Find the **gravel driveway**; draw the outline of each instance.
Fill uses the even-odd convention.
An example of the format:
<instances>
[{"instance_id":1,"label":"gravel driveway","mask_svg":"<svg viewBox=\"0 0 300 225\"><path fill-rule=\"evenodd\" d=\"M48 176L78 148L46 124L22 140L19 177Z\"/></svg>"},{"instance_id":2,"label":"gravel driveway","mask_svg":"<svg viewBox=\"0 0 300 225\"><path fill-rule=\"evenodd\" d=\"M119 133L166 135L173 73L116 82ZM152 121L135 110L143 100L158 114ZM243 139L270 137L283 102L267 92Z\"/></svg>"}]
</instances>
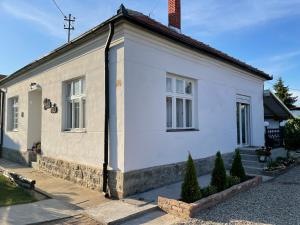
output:
<instances>
[{"instance_id":1,"label":"gravel driveway","mask_svg":"<svg viewBox=\"0 0 300 225\"><path fill-rule=\"evenodd\" d=\"M300 225L300 166L298 166L286 173L274 179L246 192L242 193L223 203L209 210L206 210L198 214L196 218L180 224L182 225L195 224L235 224L233 225L242 224L261 224L288 225Z\"/></svg>"}]
</instances>

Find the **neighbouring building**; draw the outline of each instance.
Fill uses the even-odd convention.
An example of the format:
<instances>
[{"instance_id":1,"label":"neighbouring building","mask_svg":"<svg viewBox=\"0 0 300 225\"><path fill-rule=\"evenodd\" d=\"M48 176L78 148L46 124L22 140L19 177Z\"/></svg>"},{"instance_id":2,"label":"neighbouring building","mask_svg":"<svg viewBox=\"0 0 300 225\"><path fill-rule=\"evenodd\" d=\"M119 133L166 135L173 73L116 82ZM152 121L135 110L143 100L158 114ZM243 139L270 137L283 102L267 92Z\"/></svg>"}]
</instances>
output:
<instances>
[{"instance_id":1,"label":"neighbouring building","mask_svg":"<svg viewBox=\"0 0 300 225\"><path fill-rule=\"evenodd\" d=\"M282 122L283 122L289 119L294 118L292 111L287 108L287 107L273 92L269 90L265 90L264 93L264 112L265 122L268 122L267 127L270 129L279 129Z\"/></svg>"},{"instance_id":2,"label":"neighbouring building","mask_svg":"<svg viewBox=\"0 0 300 225\"><path fill-rule=\"evenodd\" d=\"M296 107L292 109L291 110L292 114L293 112L294 117L300 117L300 107Z\"/></svg>"},{"instance_id":3,"label":"neighbouring building","mask_svg":"<svg viewBox=\"0 0 300 225\"><path fill-rule=\"evenodd\" d=\"M180 28L180 0L169 0L169 26L165 26L149 17L121 6L116 15L89 31L38 60L20 69L0 82L5 107L2 128L3 139L1 141L2 157L29 164L33 158L31 149L41 147L41 155L38 161L38 168L52 174L81 184L94 189L104 190L106 178L106 164L108 161L108 187L113 196L122 197L181 180L188 151L192 154L199 174L209 173L212 168L215 153L220 149L226 162L230 159L235 148L245 146L264 146L264 105L263 101L264 81L272 79L269 75L253 67L207 45L181 33Z\"/></svg>"}]
</instances>

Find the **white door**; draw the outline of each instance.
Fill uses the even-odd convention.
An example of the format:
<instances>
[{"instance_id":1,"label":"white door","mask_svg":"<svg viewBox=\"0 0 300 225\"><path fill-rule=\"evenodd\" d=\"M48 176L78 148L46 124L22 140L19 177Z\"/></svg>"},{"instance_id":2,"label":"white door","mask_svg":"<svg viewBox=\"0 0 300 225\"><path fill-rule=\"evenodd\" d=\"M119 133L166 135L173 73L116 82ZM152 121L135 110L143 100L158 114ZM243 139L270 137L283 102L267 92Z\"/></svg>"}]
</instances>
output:
<instances>
[{"instance_id":1,"label":"white door","mask_svg":"<svg viewBox=\"0 0 300 225\"><path fill-rule=\"evenodd\" d=\"M249 104L237 102L236 106L237 120L237 145L240 146L249 146L251 138L250 137L250 106Z\"/></svg>"}]
</instances>

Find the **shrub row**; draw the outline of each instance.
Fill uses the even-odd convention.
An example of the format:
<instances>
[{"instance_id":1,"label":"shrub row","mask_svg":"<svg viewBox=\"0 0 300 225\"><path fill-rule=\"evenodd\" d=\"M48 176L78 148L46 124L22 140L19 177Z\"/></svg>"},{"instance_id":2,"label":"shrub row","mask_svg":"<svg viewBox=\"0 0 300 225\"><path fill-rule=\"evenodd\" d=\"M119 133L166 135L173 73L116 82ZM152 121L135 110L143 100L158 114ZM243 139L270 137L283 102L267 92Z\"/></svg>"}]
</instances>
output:
<instances>
[{"instance_id":1,"label":"shrub row","mask_svg":"<svg viewBox=\"0 0 300 225\"><path fill-rule=\"evenodd\" d=\"M186 165L186 170L184 180L182 184L181 193L181 200L185 202L190 203L194 202L200 199L224 190L230 187L246 180L247 178L242 164L241 157L239 150L236 150L230 172L230 176L227 175L223 160L220 152L217 152L215 160L214 168L212 172L211 182L209 186L201 189L198 182L197 175L194 163L192 158L189 153L188 158Z\"/></svg>"}]
</instances>

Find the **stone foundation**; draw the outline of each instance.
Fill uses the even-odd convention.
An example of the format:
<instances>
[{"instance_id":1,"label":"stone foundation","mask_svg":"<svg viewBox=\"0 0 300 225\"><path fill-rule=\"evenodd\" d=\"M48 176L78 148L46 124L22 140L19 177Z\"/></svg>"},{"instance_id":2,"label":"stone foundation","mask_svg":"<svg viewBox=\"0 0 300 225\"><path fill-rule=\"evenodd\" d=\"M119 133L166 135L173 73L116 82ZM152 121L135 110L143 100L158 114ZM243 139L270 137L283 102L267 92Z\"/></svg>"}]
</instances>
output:
<instances>
[{"instance_id":1,"label":"stone foundation","mask_svg":"<svg viewBox=\"0 0 300 225\"><path fill-rule=\"evenodd\" d=\"M3 147L2 152L2 156L3 158L8 160L14 162L24 165L30 166L31 164L31 162L36 160L36 155L31 151L21 151L7 148Z\"/></svg>"},{"instance_id":2,"label":"stone foundation","mask_svg":"<svg viewBox=\"0 0 300 225\"><path fill-rule=\"evenodd\" d=\"M156 188L169 184L181 181L185 173L185 162L180 162L178 163L170 164L166 165L153 167L140 170L131 171L124 174L124 182L123 195L126 196ZM210 157L194 160L194 162L198 176L204 175L210 173L213 169L214 165L215 155ZM226 168L230 168L230 161L233 157L233 153L227 153L222 155L224 162Z\"/></svg>"},{"instance_id":3,"label":"stone foundation","mask_svg":"<svg viewBox=\"0 0 300 225\"><path fill-rule=\"evenodd\" d=\"M137 170L124 173L120 171L110 170L108 172L109 181L108 179L109 190L112 196L118 198L122 198L131 195L149 190L180 181L182 180L185 172L185 162L176 163ZM88 188L100 191L102 191L103 180L102 167L93 167L63 160L43 156L38 158L38 168L54 176L74 182ZM210 173L213 169L215 156L196 160L194 160L198 176ZM233 153L228 153L223 155L224 164L228 166Z\"/></svg>"},{"instance_id":4,"label":"stone foundation","mask_svg":"<svg viewBox=\"0 0 300 225\"><path fill-rule=\"evenodd\" d=\"M38 157L38 169L45 172L57 177L79 184L90 189L95 190L102 191L103 181L103 175L101 167L94 167L73 162L42 156ZM113 171L108 171L109 175L109 179L108 184L110 193L114 197L119 198L123 197L122 191L123 187L123 173L117 171Z\"/></svg>"}]
</instances>

